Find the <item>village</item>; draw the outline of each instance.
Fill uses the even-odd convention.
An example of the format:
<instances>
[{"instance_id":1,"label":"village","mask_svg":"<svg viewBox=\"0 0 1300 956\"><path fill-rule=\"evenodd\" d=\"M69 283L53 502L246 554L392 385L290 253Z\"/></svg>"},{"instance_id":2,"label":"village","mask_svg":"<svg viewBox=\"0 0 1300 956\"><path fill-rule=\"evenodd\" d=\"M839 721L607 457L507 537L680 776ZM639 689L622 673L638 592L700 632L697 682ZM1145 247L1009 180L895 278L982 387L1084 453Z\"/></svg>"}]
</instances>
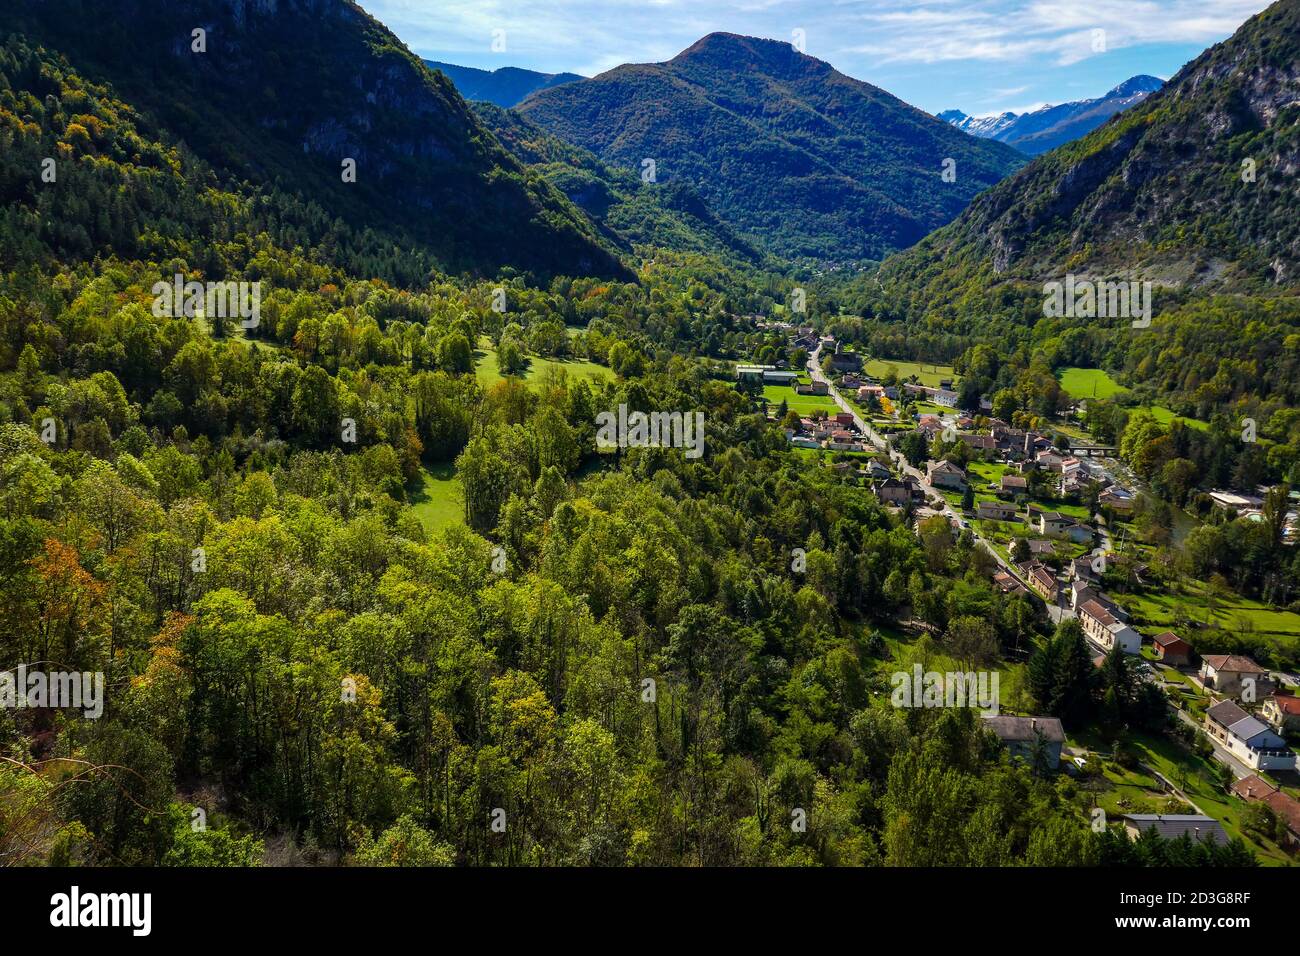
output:
<instances>
[{"instance_id":1,"label":"village","mask_svg":"<svg viewBox=\"0 0 1300 956\"><path fill-rule=\"evenodd\" d=\"M1026 596L1055 624L1069 617L1078 621L1098 669L1116 647L1132 658L1136 673L1166 693L1173 714L1208 745L1209 756L1222 767L1233 800L1264 804L1286 830L1285 843L1300 849L1300 777L1288 737L1300 738L1300 676L1271 671L1243 654L1197 654L1191 639L1172 630L1143 634L1133 625L1130 613L1103 588L1107 569L1123 564L1127 573L1140 577L1146 568L1123 551L1140 484L1117 459L1117 449L1080 437L1062 443L1059 436L1016 427L993 416L988 396L976 396L965 409L955 379L944 376L930 384L914 380L886 380L867 372L862 356L810 327L767 322L787 335L791 353L808 355L805 369L787 363L736 365L736 381L761 385L771 418L782 423L791 447L824 456L830 469L867 489L911 525L942 515L955 536L967 532L994 557L992 581L1001 594ZM985 715L986 725L1014 755L1044 754L1049 768L1078 772L1087 767L1091 754L1070 746L1062 721L1049 715ZM1153 828L1162 836L1229 841L1224 826L1164 775L1154 772L1158 789L1175 795L1168 813L1123 813L1125 827L1131 835ZM1237 517L1258 521L1265 490L1218 490L1210 492L1215 506ZM1288 515L1285 539L1294 544L1300 523L1294 509Z\"/></svg>"}]
</instances>

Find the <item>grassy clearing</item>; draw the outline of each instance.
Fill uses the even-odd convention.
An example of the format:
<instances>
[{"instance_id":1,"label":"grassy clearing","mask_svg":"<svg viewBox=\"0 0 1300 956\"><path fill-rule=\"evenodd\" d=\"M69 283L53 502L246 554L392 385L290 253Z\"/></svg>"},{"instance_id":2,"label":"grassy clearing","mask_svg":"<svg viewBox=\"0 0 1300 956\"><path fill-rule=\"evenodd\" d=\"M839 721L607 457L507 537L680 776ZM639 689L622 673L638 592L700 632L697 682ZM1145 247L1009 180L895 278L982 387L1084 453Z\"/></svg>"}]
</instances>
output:
<instances>
[{"instance_id":1,"label":"grassy clearing","mask_svg":"<svg viewBox=\"0 0 1300 956\"><path fill-rule=\"evenodd\" d=\"M1058 378L1062 389L1076 399L1092 398L1107 399L1128 390L1118 384L1105 370L1074 367L1067 367L1058 371Z\"/></svg>"},{"instance_id":2,"label":"grassy clearing","mask_svg":"<svg viewBox=\"0 0 1300 956\"><path fill-rule=\"evenodd\" d=\"M431 534L451 525L463 523L464 517L461 483L455 474L454 464L447 463L422 468L419 482L408 490L411 507L427 532Z\"/></svg>"},{"instance_id":3,"label":"grassy clearing","mask_svg":"<svg viewBox=\"0 0 1300 956\"><path fill-rule=\"evenodd\" d=\"M1164 630L1179 630L1179 618L1187 618L1238 633L1254 634L1263 641L1292 649L1300 639L1300 615L1284 610L1276 610L1257 601L1234 594L1210 608L1202 582L1190 582L1170 588L1152 589L1141 593L1112 595L1118 602L1129 611L1139 629L1150 628L1155 633Z\"/></svg>"},{"instance_id":4,"label":"grassy clearing","mask_svg":"<svg viewBox=\"0 0 1300 956\"><path fill-rule=\"evenodd\" d=\"M841 410L830 396L800 395L791 387L784 385L764 385L763 395L774 409L784 400L788 408L805 417L819 409L826 411L832 416Z\"/></svg>"},{"instance_id":5,"label":"grassy clearing","mask_svg":"<svg viewBox=\"0 0 1300 956\"><path fill-rule=\"evenodd\" d=\"M1196 419L1178 415L1168 408L1154 404L1141 409L1150 413L1155 420L1164 426L1176 419L1180 420L1190 427L1200 431L1205 431L1209 429L1209 423Z\"/></svg>"},{"instance_id":6,"label":"grassy clearing","mask_svg":"<svg viewBox=\"0 0 1300 956\"><path fill-rule=\"evenodd\" d=\"M523 377L527 382L537 379L548 369L557 368L565 371L571 380L592 379L603 377L612 377L612 372L608 368L589 361L578 359L555 359L538 356L531 356ZM475 353L476 377L483 386L490 386L506 377L501 373L498 363L496 349L482 339Z\"/></svg>"},{"instance_id":7,"label":"grassy clearing","mask_svg":"<svg viewBox=\"0 0 1300 956\"><path fill-rule=\"evenodd\" d=\"M912 375L916 375L919 383L929 387L939 387L941 379L952 379L955 385L960 379L955 373L952 366L929 363L920 363L902 360L874 358L868 361L864 368L865 373L873 378L882 379L892 369L900 381L907 381Z\"/></svg>"}]
</instances>

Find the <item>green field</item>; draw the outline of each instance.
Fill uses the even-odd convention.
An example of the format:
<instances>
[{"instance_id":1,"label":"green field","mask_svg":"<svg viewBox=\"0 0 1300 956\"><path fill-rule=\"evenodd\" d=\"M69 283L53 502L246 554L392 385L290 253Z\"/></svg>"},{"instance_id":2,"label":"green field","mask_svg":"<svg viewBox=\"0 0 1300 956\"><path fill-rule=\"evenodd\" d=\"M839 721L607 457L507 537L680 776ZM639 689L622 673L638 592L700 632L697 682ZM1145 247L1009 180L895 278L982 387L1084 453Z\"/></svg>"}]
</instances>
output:
<instances>
[{"instance_id":1,"label":"green field","mask_svg":"<svg viewBox=\"0 0 1300 956\"><path fill-rule=\"evenodd\" d=\"M461 484L451 463L422 467L419 484L409 489L409 499L413 510L427 532L434 533L446 527L463 522L464 518Z\"/></svg>"},{"instance_id":2,"label":"green field","mask_svg":"<svg viewBox=\"0 0 1300 956\"><path fill-rule=\"evenodd\" d=\"M1071 396L1077 399L1097 398L1108 399L1125 393L1129 390L1120 385L1104 370L1075 367L1067 367L1058 371L1058 378L1062 389ZM1166 425L1174 419L1179 418L1191 427L1200 430L1208 430L1209 424L1199 420L1177 415L1170 409L1159 405L1151 405L1141 409L1148 412L1160 423Z\"/></svg>"},{"instance_id":3,"label":"green field","mask_svg":"<svg viewBox=\"0 0 1300 956\"><path fill-rule=\"evenodd\" d=\"M952 366L899 360L875 358L868 361L864 367L864 372L873 378L881 380L892 367L900 381L909 380L910 376L916 375L919 383L931 387L939 387L941 379L951 378L955 385L961 378L955 374Z\"/></svg>"},{"instance_id":4,"label":"green field","mask_svg":"<svg viewBox=\"0 0 1300 956\"><path fill-rule=\"evenodd\" d=\"M1141 763L1162 775L1184 791L1189 799L1203 812L1219 821L1230 837L1241 837L1257 851L1262 865L1290 865L1290 857L1274 843L1247 834L1241 827L1246 803L1225 793L1218 784L1215 762L1192 753L1168 737L1139 732L1125 734L1126 744ZM1093 755L1089 761L1103 760L1107 790L1098 795L1097 804L1105 809L1112 823L1117 815L1150 811L1169 812L1158 806L1168 799L1177 799L1175 794L1163 795L1161 786L1154 776L1140 769L1125 769L1108 760ZM1069 735L1068 744L1109 752L1112 742L1101 738L1093 728L1081 733Z\"/></svg>"},{"instance_id":5,"label":"green field","mask_svg":"<svg viewBox=\"0 0 1300 956\"><path fill-rule=\"evenodd\" d=\"M814 411L820 409L825 410L832 416L841 410L830 396L801 395L796 393L792 387L781 385L764 385L763 396L775 410L784 399L788 408L794 410L802 417L810 415Z\"/></svg>"},{"instance_id":6,"label":"green field","mask_svg":"<svg viewBox=\"0 0 1300 956\"><path fill-rule=\"evenodd\" d=\"M1170 409L1157 405L1145 407L1145 411L1149 412L1156 421L1164 425L1168 424L1175 419L1179 419L1193 429L1204 431L1210 427L1208 423L1200 420L1177 415Z\"/></svg>"},{"instance_id":7,"label":"green field","mask_svg":"<svg viewBox=\"0 0 1300 956\"><path fill-rule=\"evenodd\" d=\"M538 379L548 368L556 368L564 370L571 380L612 377L612 373L608 368L589 361L578 359L554 359L537 356L529 356L529 364L523 377L526 381ZM483 338L475 353L477 379L483 386L491 386L504 378L498 366L496 350Z\"/></svg>"},{"instance_id":8,"label":"green field","mask_svg":"<svg viewBox=\"0 0 1300 956\"><path fill-rule=\"evenodd\" d=\"M1142 594L1116 594L1114 599L1133 614L1135 626L1155 632L1179 627L1177 609L1181 607L1184 614L1192 620L1204 622L1210 617L1214 626L1235 632L1250 632L1264 640L1289 649L1300 643L1300 615L1284 610L1275 610L1259 602L1235 594L1215 606L1212 616L1208 612L1204 587L1199 581L1165 590L1153 588ZM1195 643L1194 633L1189 639Z\"/></svg>"},{"instance_id":9,"label":"green field","mask_svg":"<svg viewBox=\"0 0 1300 956\"><path fill-rule=\"evenodd\" d=\"M1105 370L1074 367L1067 367L1058 371L1058 378L1062 389L1076 399L1096 398L1107 399L1128 390L1115 382Z\"/></svg>"}]
</instances>

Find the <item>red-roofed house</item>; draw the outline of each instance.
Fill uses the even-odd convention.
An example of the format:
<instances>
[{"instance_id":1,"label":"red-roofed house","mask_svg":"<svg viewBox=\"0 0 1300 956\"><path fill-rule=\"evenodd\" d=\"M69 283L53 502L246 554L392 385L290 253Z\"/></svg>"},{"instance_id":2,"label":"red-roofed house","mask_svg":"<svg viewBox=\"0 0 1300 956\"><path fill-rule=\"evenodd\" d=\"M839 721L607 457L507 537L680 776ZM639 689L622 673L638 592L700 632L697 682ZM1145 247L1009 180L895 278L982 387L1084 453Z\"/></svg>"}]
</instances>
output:
<instances>
[{"instance_id":1,"label":"red-roofed house","mask_svg":"<svg viewBox=\"0 0 1300 956\"><path fill-rule=\"evenodd\" d=\"M1191 647L1187 642L1172 632L1168 631L1157 635L1153 639L1154 650L1158 659L1172 667L1186 666L1190 659Z\"/></svg>"},{"instance_id":2,"label":"red-roofed house","mask_svg":"<svg viewBox=\"0 0 1300 956\"><path fill-rule=\"evenodd\" d=\"M1266 804L1286 826L1289 842L1294 845L1300 844L1300 802L1288 795L1257 775L1250 775L1235 782L1232 787L1234 794L1248 802L1260 802Z\"/></svg>"},{"instance_id":3,"label":"red-roofed house","mask_svg":"<svg viewBox=\"0 0 1300 956\"><path fill-rule=\"evenodd\" d=\"M1292 731L1300 732L1300 697L1275 693L1266 698L1261 708L1261 716L1281 732Z\"/></svg>"}]
</instances>

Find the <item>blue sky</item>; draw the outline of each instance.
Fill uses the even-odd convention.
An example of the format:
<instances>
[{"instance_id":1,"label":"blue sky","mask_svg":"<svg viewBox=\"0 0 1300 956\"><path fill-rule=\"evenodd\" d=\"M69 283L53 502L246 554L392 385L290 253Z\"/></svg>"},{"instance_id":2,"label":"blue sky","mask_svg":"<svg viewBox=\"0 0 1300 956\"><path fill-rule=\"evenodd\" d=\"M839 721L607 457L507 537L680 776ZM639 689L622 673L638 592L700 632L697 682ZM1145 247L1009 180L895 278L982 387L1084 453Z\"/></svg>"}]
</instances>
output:
<instances>
[{"instance_id":1,"label":"blue sky","mask_svg":"<svg viewBox=\"0 0 1300 956\"><path fill-rule=\"evenodd\" d=\"M1242 22L1268 5L1268 0L360 0L363 6L397 33L415 52L427 58L487 69L510 65L551 72L571 71L590 76L626 62L655 62L669 59L707 32L722 31L789 40L802 29L806 52L933 113L953 107L978 115L1096 96L1139 72L1167 78L1202 50L1230 35ZM493 52L494 31L504 31L504 52Z\"/></svg>"}]
</instances>

